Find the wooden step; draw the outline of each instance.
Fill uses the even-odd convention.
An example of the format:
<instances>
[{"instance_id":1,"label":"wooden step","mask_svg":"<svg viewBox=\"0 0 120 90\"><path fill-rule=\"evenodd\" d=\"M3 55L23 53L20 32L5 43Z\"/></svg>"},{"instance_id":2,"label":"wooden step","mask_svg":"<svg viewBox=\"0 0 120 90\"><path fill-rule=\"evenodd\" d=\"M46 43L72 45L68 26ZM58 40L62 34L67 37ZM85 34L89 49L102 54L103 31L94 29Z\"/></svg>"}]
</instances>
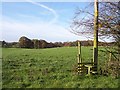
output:
<instances>
[{"instance_id":1,"label":"wooden step","mask_svg":"<svg viewBox=\"0 0 120 90\"><path fill-rule=\"evenodd\" d=\"M92 70L90 72L94 74L97 74L97 72Z\"/></svg>"}]
</instances>

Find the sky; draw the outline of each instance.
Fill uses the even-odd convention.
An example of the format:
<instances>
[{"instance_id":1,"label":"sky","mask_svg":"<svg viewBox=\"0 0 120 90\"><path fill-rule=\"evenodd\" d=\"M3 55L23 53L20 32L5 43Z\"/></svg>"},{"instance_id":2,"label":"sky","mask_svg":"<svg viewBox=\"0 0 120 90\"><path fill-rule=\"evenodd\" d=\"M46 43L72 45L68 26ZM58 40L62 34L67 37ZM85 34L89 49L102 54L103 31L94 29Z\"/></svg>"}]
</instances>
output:
<instances>
[{"instance_id":1,"label":"sky","mask_svg":"<svg viewBox=\"0 0 120 90\"><path fill-rule=\"evenodd\" d=\"M1 39L9 42L18 41L21 36L25 36L29 38L30 39L43 39L49 42L55 42L62 41L60 42L70 41L83 40L87 40L87 38L83 36L79 36L75 35L69 31L70 25L75 12L77 7L84 9L90 2L51 2L34 2L30 0L26 0L26 2L2 2L2 6L1 4L0 7L2 7L2 37Z\"/></svg>"}]
</instances>

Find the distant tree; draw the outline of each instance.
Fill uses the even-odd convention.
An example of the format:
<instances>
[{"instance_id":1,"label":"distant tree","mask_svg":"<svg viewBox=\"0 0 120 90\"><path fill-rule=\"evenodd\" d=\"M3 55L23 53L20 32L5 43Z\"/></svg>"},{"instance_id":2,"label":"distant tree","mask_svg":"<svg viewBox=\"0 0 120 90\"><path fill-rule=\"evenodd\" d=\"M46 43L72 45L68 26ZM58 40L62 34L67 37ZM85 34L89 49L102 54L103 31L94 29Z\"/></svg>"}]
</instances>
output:
<instances>
[{"instance_id":1,"label":"distant tree","mask_svg":"<svg viewBox=\"0 0 120 90\"><path fill-rule=\"evenodd\" d=\"M4 41L2 41L2 47L7 47L7 43Z\"/></svg>"},{"instance_id":2,"label":"distant tree","mask_svg":"<svg viewBox=\"0 0 120 90\"><path fill-rule=\"evenodd\" d=\"M51 41L50 43L47 43L47 48L52 48L56 47L55 44L54 45Z\"/></svg>"},{"instance_id":3,"label":"distant tree","mask_svg":"<svg viewBox=\"0 0 120 90\"><path fill-rule=\"evenodd\" d=\"M48 43L44 40L39 40L40 44L40 48L46 48Z\"/></svg>"},{"instance_id":4,"label":"distant tree","mask_svg":"<svg viewBox=\"0 0 120 90\"><path fill-rule=\"evenodd\" d=\"M2 47L2 41L0 41L0 47Z\"/></svg>"},{"instance_id":5,"label":"distant tree","mask_svg":"<svg viewBox=\"0 0 120 90\"><path fill-rule=\"evenodd\" d=\"M71 42L64 42L64 46L66 47L70 47L71 46Z\"/></svg>"},{"instance_id":6,"label":"distant tree","mask_svg":"<svg viewBox=\"0 0 120 90\"><path fill-rule=\"evenodd\" d=\"M19 47L22 48L33 48L33 42L31 40L24 36L22 36L19 40Z\"/></svg>"},{"instance_id":7,"label":"distant tree","mask_svg":"<svg viewBox=\"0 0 120 90\"><path fill-rule=\"evenodd\" d=\"M88 46L93 46L93 41L92 40L88 40Z\"/></svg>"},{"instance_id":8,"label":"distant tree","mask_svg":"<svg viewBox=\"0 0 120 90\"><path fill-rule=\"evenodd\" d=\"M34 48L37 48L35 49L40 48L40 41L37 39L33 39L32 41L34 45Z\"/></svg>"},{"instance_id":9,"label":"distant tree","mask_svg":"<svg viewBox=\"0 0 120 90\"><path fill-rule=\"evenodd\" d=\"M56 42L54 43L55 47L62 47L63 45L63 43L61 42Z\"/></svg>"},{"instance_id":10,"label":"distant tree","mask_svg":"<svg viewBox=\"0 0 120 90\"><path fill-rule=\"evenodd\" d=\"M7 42L7 47L12 48L18 48L19 46L18 42Z\"/></svg>"},{"instance_id":11,"label":"distant tree","mask_svg":"<svg viewBox=\"0 0 120 90\"><path fill-rule=\"evenodd\" d=\"M77 41L73 41L72 44L72 46L78 46L78 42Z\"/></svg>"},{"instance_id":12,"label":"distant tree","mask_svg":"<svg viewBox=\"0 0 120 90\"><path fill-rule=\"evenodd\" d=\"M12 42L11 44L12 46L10 47L15 48L19 48L19 43L17 42Z\"/></svg>"}]
</instances>

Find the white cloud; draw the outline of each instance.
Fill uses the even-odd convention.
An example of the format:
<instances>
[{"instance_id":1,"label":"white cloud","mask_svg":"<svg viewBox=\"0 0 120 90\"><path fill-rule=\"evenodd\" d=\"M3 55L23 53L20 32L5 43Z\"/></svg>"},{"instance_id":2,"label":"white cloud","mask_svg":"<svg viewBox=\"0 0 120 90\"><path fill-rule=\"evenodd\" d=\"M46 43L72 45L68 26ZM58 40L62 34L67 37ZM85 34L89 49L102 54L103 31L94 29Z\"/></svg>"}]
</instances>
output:
<instances>
[{"instance_id":1,"label":"white cloud","mask_svg":"<svg viewBox=\"0 0 120 90\"><path fill-rule=\"evenodd\" d=\"M24 35L28 37L29 38L33 39L34 38L41 39L45 39L45 40L54 42L55 41L70 41L80 39L80 37L72 34L73 33L71 33L66 29L64 27L57 24L52 24L50 25L46 22L38 22L34 23L30 22L20 22L10 19L5 19L4 21L3 19L2 26L2 35L3 39L7 40L8 41L18 41L19 38Z\"/></svg>"}]
</instances>

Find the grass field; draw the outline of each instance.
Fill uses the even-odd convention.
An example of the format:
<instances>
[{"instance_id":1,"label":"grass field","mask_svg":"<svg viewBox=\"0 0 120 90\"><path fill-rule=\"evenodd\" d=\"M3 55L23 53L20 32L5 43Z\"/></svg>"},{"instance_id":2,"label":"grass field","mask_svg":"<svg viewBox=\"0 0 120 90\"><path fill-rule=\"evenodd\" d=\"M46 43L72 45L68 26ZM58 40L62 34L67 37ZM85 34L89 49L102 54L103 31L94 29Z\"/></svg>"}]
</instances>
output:
<instances>
[{"instance_id":1,"label":"grass field","mask_svg":"<svg viewBox=\"0 0 120 90\"><path fill-rule=\"evenodd\" d=\"M118 86L118 79L113 78L110 76L104 76L100 75L94 76L81 76L75 75L72 71L73 66L77 64L77 48L75 47L65 47L61 48L57 48L41 49L30 49L10 48L3 48L2 51L2 59L3 57L2 64L2 74L3 72L2 79L2 84L3 88L117 88ZM92 60L92 47L82 47L82 53L83 61L88 61ZM105 60L108 60L108 54L103 53L99 52L99 65L100 65L104 64ZM101 46L100 49L103 49Z\"/></svg>"}]
</instances>

